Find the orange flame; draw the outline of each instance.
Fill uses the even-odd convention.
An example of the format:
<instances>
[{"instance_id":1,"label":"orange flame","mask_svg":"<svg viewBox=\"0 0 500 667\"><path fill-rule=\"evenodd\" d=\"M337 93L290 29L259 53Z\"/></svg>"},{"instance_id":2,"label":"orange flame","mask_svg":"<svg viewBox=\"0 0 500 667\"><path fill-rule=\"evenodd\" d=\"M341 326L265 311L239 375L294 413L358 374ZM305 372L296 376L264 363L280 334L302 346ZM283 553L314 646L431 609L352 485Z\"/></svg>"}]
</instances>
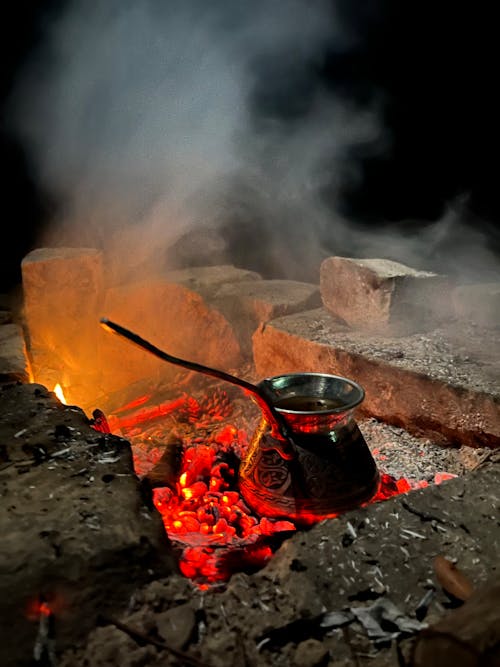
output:
<instances>
[{"instance_id":1,"label":"orange flame","mask_svg":"<svg viewBox=\"0 0 500 667\"><path fill-rule=\"evenodd\" d=\"M61 386L58 382L54 387L53 391L57 397L63 404L67 404L67 402L63 391Z\"/></svg>"}]
</instances>

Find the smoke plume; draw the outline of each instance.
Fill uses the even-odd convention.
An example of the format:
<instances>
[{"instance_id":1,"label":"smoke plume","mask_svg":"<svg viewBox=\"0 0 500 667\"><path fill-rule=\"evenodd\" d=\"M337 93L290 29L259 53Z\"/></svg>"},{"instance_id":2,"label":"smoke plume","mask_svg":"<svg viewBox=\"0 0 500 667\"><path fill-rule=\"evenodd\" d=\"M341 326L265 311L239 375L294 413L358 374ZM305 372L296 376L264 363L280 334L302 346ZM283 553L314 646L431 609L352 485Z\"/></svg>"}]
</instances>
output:
<instances>
[{"instance_id":1,"label":"smoke plume","mask_svg":"<svg viewBox=\"0 0 500 667\"><path fill-rule=\"evenodd\" d=\"M257 0L250 3L245 0L148 0L139 3L132 0L68 1L46 30L45 40L22 73L10 105L13 128L28 150L42 186L58 202L54 218L38 241L40 245L94 246L103 250L116 281L186 265L230 262L260 271L266 276L317 280L320 260L329 254L379 255L421 266L438 259L458 228L449 219L466 217L466 208L456 209L417 234L371 229L357 225L340 214L336 196L341 184L355 184L361 177L352 150L366 154L387 151L392 137L379 118L383 98L373 94L363 106L337 93L318 76L326 51L348 52L358 38L327 0ZM476 233L474 247L484 249L483 239Z\"/></svg>"}]
</instances>

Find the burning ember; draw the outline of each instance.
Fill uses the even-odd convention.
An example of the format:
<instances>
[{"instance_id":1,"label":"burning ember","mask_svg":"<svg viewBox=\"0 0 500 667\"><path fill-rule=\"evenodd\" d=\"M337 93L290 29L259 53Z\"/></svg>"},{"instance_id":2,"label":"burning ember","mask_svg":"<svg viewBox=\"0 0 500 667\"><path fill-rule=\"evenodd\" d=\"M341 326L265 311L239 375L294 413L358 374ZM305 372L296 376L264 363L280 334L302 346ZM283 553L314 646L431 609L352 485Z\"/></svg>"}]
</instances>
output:
<instances>
[{"instance_id":1,"label":"burning ember","mask_svg":"<svg viewBox=\"0 0 500 667\"><path fill-rule=\"evenodd\" d=\"M226 422L234 410L225 392L216 391L202 400L186 395L150 408L144 408L131 414L124 414L150 401L150 396L143 396L116 411L116 415L103 422L102 417L94 412L94 428L101 430L109 429L126 437L132 443L135 470L140 477L152 485L154 503L161 515L169 538L180 550L180 569L183 574L202 586L226 580L237 570L251 571L262 567L270 558L282 539L297 529L293 523L254 516L241 498L237 489L238 469L242 454L247 444L247 431ZM182 433L182 437L172 437L172 432Z\"/></svg>"},{"instance_id":2,"label":"burning ember","mask_svg":"<svg viewBox=\"0 0 500 667\"><path fill-rule=\"evenodd\" d=\"M119 434L131 442L136 474L152 487L154 503L162 517L167 534L179 553L179 566L182 574L203 588L228 580L233 573L256 571L266 564L283 540L300 527L290 520L258 516L246 505L238 490L238 468L248 445L248 428L237 428L231 421L245 422L243 413L236 414L235 405L224 391L217 389L199 398L186 394L150 407L151 395L144 395L118 409L108 420L100 410L93 411L93 425L96 430ZM397 479L382 472L378 491L370 502L376 502L427 485L427 482L412 483L404 478Z\"/></svg>"}]
</instances>

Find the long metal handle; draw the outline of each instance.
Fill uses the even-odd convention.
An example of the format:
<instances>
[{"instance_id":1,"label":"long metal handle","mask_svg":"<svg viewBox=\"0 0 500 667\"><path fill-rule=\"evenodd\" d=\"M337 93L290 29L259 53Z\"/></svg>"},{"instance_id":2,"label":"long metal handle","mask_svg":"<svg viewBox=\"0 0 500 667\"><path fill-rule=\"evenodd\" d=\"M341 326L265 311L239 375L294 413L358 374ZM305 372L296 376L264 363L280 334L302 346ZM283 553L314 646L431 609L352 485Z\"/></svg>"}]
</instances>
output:
<instances>
[{"instance_id":1,"label":"long metal handle","mask_svg":"<svg viewBox=\"0 0 500 667\"><path fill-rule=\"evenodd\" d=\"M167 353L128 329L104 317L99 320L105 329L118 334L138 346L142 349L163 360L176 365L184 367L190 370L205 374L241 387L247 392L253 395L260 408L264 413L271 427L272 436L280 440L284 440L284 458L293 458L288 430L284 420L264 393L258 386L220 370L205 366L201 364L176 357Z\"/></svg>"}]
</instances>

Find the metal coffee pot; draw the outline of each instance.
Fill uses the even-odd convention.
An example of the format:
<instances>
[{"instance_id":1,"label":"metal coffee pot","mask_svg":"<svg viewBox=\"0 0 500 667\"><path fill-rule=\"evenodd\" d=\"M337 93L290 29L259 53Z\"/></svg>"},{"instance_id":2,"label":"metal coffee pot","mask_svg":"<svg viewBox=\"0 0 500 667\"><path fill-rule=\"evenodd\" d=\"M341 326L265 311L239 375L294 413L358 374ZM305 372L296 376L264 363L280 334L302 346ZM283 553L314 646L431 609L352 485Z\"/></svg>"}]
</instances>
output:
<instances>
[{"instance_id":1,"label":"metal coffee pot","mask_svg":"<svg viewBox=\"0 0 500 667\"><path fill-rule=\"evenodd\" d=\"M272 416L263 410L262 418L250 442L239 472L240 493L249 506L259 515L292 519L298 523L309 524L324 518L330 518L368 502L376 494L379 484L379 475L373 457L353 416L356 407L363 402L365 394L361 386L349 378L319 373L290 373L265 379L257 385L277 413L286 430L285 435L276 432Z\"/></svg>"}]
</instances>

